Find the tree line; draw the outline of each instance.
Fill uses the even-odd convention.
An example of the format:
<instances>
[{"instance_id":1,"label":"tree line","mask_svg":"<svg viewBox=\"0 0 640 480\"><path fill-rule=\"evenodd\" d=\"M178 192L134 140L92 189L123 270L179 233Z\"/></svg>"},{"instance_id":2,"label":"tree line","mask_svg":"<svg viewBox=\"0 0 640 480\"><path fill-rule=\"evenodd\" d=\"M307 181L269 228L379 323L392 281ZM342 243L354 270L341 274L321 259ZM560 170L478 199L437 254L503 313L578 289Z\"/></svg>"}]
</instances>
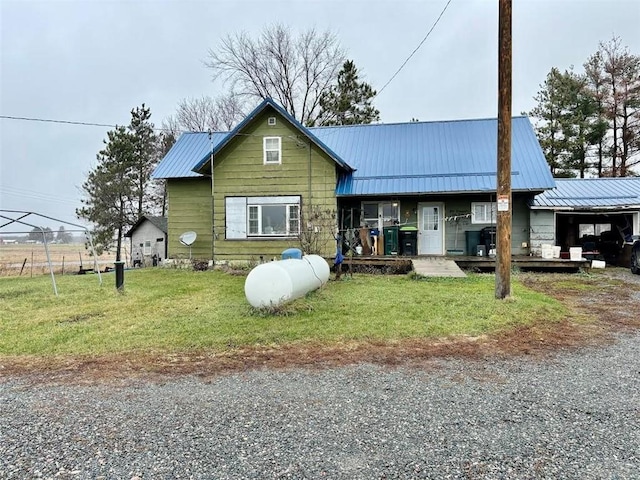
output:
<instances>
[{"instance_id":1,"label":"tree line","mask_svg":"<svg viewBox=\"0 0 640 480\"><path fill-rule=\"evenodd\" d=\"M254 38L245 33L227 35L216 49L209 50L206 64L214 79L219 79L228 90L216 97L206 96L181 100L175 114L164 120L159 130L151 120L151 111L145 104L132 110L129 124L109 131L96 158L96 166L89 172L83 186L83 207L76 210L76 215L94 224L93 240L98 252L112 248L115 239L116 260L121 260L122 235L143 215L164 215L166 211L166 195L163 182L151 181L151 174L160 159L167 153L182 131L230 131L258 101L272 97L292 116L306 126L364 124L380 120L379 112L372 104L377 92L360 78L361 73L352 60L348 60L335 34L311 29L295 35L290 28L283 25L273 25L264 28L260 35Z\"/></svg>"},{"instance_id":2,"label":"tree line","mask_svg":"<svg viewBox=\"0 0 640 480\"><path fill-rule=\"evenodd\" d=\"M537 105L528 114L535 119L536 132L547 161L554 177L622 177L635 175L640 161L640 55L632 54L618 36L600 43L598 49L584 63L580 72L572 67L563 71L555 67L551 69L535 98Z\"/></svg>"},{"instance_id":3,"label":"tree line","mask_svg":"<svg viewBox=\"0 0 640 480\"><path fill-rule=\"evenodd\" d=\"M50 227L41 227L43 228L34 227L27 235L26 239L30 241L41 242L45 239L47 243L54 242L65 244L73 242L73 236L70 232L66 231L65 227L61 225L55 235L53 231ZM43 236L43 231L44 233L44 239Z\"/></svg>"}]
</instances>

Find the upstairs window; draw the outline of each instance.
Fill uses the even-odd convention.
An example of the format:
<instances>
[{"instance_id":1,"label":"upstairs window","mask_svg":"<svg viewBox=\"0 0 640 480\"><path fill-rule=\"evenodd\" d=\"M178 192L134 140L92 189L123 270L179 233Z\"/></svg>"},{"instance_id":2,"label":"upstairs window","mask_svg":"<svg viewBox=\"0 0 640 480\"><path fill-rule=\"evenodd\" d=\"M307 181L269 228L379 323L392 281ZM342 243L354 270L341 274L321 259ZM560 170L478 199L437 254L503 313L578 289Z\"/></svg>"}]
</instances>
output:
<instances>
[{"instance_id":1,"label":"upstairs window","mask_svg":"<svg viewBox=\"0 0 640 480\"><path fill-rule=\"evenodd\" d=\"M281 137L264 137L263 141L264 159L264 164L281 164Z\"/></svg>"},{"instance_id":2,"label":"upstairs window","mask_svg":"<svg viewBox=\"0 0 640 480\"><path fill-rule=\"evenodd\" d=\"M497 220L496 215L496 204L491 202L473 202L472 205L472 224L495 224Z\"/></svg>"}]
</instances>

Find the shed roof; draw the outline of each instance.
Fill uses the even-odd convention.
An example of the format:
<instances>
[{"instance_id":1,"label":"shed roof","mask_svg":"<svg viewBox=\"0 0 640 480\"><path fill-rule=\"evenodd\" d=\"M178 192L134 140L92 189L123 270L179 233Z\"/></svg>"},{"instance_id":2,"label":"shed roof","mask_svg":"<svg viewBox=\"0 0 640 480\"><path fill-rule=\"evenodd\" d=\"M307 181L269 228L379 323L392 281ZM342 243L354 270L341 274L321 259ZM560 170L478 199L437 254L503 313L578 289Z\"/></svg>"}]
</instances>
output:
<instances>
[{"instance_id":1,"label":"shed roof","mask_svg":"<svg viewBox=\"0 0 640 480\"><path fill-rule=\"evenodd\" d=\"M151 223L164 233L166 234L168 232L167 221L167 217L157 216L141 216L138 220L129 230L129 231L125 233L124 237L131 237L132 235L139 226L146 221L148 221Z\"/></svg>"},{"instance_id":2,"label":"shed roof","mask_svg":"<svg viewBox=\"0 0 640 480\"><path fill-rule=\"evenodd\" d=\"M556 188L537 195L534 199L532 208L549 209L566 209L581 210L640 208L640 178L635 177L619 178L569 179L556 179Z\"/></svg>"},{"instance_id":3,"label":"shed roof","mask_svg":"<svg viewBox=\"0 0 640 480\"><path fill-rule=\"evenodd\" d=\"M214 152L221 148L252 118L266 107L271 106L286 117L306 135L343 167L336 190L337 196L392 195L434 193L483 192L496 190L497 150L497 119L491 119L401 123L307 128L301 125L272 100L266 100L230 134L216 133L213 137ZM525 117L514 117L512 121L512 190L539 192L556 186L529 120ZM207 133L186 133L181 136L153 173L154 178L180 178L201 176L194 171L205 167L211 151L211 143Z\"/></svg>"}]
</instances>

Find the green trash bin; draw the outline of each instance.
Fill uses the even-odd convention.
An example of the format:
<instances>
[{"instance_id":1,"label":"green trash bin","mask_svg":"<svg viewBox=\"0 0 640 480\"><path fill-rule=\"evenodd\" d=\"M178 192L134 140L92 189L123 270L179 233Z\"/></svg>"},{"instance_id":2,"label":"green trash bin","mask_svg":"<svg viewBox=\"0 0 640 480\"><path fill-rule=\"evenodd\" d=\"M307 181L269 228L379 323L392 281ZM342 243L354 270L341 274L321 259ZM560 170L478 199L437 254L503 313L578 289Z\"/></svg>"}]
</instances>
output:
<instances>
[{"instance_id":1,"label":"green trash bin","mask_svg":"<svg viewBox=\"0 0 640 480\"><path fill-rule=\"evenodd\" d=\"M384 255L398 255L399 249L399 236L398 234L399 230L397 226L390 226L388 227L384 227L383 231L384 239Z\"/></svg>"},{"instance_id":2,"label":"green trash bin","mask_svg":"<svg viewBox=\"0 0 640 480\"><path fill-rule=\"evenodd\" d=\"M418 231L417 227L405 227L407 226L399 228L399 233L400 255L411 256L417 256L417 237Z\"/></svg>"},{"instance_id":3,"label":"green trash bin","mask_svg":"<svg viewBox=\"0 0 640 480\"><path fill-rule=\"evenodd\" d=\"M465 231L466 243L466 255L474 256L477 255L477 247L481 242L481 231Z\"/></svg>"}]
</instances>

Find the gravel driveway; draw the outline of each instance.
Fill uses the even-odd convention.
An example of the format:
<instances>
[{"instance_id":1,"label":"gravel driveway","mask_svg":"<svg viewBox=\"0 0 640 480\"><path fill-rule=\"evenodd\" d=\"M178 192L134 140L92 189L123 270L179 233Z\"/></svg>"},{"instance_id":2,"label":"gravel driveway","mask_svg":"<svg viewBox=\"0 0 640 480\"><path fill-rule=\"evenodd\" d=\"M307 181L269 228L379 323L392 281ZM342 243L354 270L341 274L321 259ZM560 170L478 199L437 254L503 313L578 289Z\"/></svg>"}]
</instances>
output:
<instances>
[{"instance_id":1,"label":"gravel driveway","mask_svg":"<svg viewBox=\"0 0 640 480\"><path fill-rule=\"evenodd\" d=\"M498 360L441 360L423 363L422 367L387 367L365 364L321 370L263 370L218 377L210 382L187 376L162 383L136 380L129 385L57 385L29 382L26 376L0 381L0 478L157 479L298 478L365 479L415 478L570 478L581 479L640 478L640 335L636 333L618 336L612 345L562 352L543 359L520 357Z\"/></svg>"}]
</instances>

